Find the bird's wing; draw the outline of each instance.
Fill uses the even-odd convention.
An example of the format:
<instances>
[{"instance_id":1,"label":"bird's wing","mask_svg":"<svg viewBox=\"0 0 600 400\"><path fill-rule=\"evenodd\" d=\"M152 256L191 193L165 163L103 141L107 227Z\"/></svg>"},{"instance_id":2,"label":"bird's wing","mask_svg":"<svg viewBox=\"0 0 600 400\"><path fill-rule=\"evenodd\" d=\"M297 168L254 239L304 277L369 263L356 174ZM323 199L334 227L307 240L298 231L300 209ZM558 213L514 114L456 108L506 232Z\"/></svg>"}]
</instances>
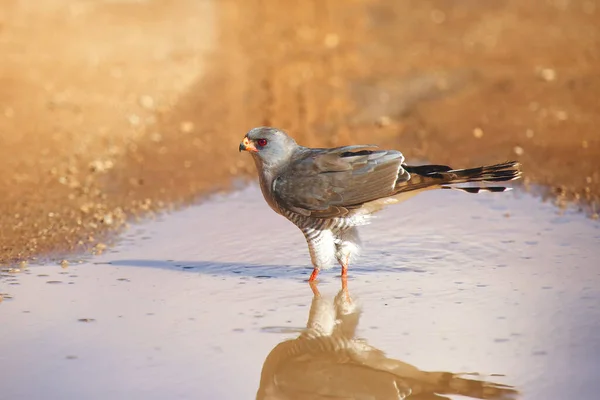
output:
<instances>
[{"instance_id":1,"label":"bird's wing","mask_svg":"<svg viewBox=\"0 0 600 400\"><path fill-rule=\"evenodd\" d=\"M321 218L329 218L347 215L349 211L360 207L365 203L395 194L397 184L410 180L410 174L403 169L404 156L399 151L378 149L374 146L359 145L325 149L306 149L293 158L288 166L274 181L273 188L274 197L278 203L288 209L303 215Z\"/></svg>"}]
</instances>

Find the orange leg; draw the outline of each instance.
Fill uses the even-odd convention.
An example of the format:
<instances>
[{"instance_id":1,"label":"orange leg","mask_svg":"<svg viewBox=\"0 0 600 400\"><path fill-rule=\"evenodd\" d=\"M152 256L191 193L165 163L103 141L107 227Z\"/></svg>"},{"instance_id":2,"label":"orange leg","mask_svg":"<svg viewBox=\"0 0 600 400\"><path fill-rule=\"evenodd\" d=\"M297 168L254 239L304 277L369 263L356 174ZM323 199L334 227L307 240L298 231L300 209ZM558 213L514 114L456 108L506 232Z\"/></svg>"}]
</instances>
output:
<instances>
[{"instance_id":1,"label":"orange leg","mask_svg":"<svg viewBox=\"0 0 600 400\"><path fill-rule=\"evenodd\" d=\"M347 256L346 259L346 261L341 265L342 269L341 274L342 278L347 278L348 272L349 256Z\"/></svg>"},{"instance_id":2,"label":"orange leg","mask_svg":"<svg viewBox=\"0 0 600 400\"><path fill-rule=\"evenodd\" d=\"M348 290L347 284L348 270L349 257L348 255L344 264L342 264L341 278L342 282L342 290L344 291L346 298L347 301L351 302L351 301Z\"/></svg>"},{"instance_id":3,"label":"orange leg","mask_svg":"<svg viewBox=\"0 0 600 400\"><path fill-rule=\"evenodd\" d=\"M319 273L319 270L315 268L312 272L309 279L309 282L314 282L316 279Z\"/></svg>"},{"instance_id":4,"label":"orange leg","mask_svg":"<svg viewBox=\"0 0 600 400\"><path fill-rule=\"evenodd\" d=\"M317 283L313 281L309 281L309 285L313 293L314 297L320 297L320 293L317 287Z\"/></svg>"}]
</instances>

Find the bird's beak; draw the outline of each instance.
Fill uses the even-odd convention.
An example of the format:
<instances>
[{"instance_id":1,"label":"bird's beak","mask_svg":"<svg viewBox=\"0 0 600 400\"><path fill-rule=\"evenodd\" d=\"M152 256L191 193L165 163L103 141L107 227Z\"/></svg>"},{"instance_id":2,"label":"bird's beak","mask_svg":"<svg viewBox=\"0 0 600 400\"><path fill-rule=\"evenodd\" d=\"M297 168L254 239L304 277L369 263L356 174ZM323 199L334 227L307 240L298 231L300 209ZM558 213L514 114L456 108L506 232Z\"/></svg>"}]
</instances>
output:
<instances>
[{"instance_id":1,"label":"bird's beak","mask_svg":"<svg viewBox=\"0 0 600 400\"><path fill-rule=\"evenodd\" d=\"M246 137L245 137L239 146L239 151L258 152L258 150L252 142Z\"/></svg>"}]
</instances>

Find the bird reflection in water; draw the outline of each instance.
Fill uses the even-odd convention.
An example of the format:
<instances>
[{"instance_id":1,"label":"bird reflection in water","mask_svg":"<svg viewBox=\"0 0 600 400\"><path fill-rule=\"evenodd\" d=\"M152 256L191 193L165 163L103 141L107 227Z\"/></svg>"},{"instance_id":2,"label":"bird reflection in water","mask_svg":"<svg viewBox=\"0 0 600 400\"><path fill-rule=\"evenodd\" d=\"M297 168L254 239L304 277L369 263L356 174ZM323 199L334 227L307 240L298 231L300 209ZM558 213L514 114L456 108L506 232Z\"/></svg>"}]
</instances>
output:
<instances>
[{"instance_id":1,"label":"bird reflection in water","mask_svg":"<svg viewBox=\"0 0 600 400\"><path fill-rule=\"evenodd\" d=\"M436 400L451 399L446 396L459 395L477 399L515 399L518 392L510 386L466 378L462 375L448 372L426 372L402 361L386 357L384 353L368 344L366 340L355 337L361 311L349 296L346 279L342 279L342 288L332 301L321 296L315 283L310 282L314 295L310 309L307 326L297 338L284 341L273 349L264 362L257 396L257 400L314 400L351 399L370 400L391 399Z\"/></svg>"}]
</instances>

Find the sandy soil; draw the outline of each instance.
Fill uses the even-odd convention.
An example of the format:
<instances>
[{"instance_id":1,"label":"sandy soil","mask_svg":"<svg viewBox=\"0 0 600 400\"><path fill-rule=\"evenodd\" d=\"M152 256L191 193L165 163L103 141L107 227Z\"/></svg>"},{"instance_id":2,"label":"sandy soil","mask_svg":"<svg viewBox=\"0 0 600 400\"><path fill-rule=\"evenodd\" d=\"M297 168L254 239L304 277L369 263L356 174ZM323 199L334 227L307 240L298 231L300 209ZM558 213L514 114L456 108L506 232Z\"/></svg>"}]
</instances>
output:
<instances>
[{"instance_id":1,"label":"sandy soil","mask_svg":"<svg viewBox=\"0 0 600 400\"><path fill-rule=\"evenodd\" d=\"M577 199L594 213L600 194L600 139L595 129L600 119L600 74L600 10L594 1L525 2L517 0L491 2L446 0L378 2L367 0L313 0L289 4L253 0L212 2L155 0L137 1L42 0L32 5L14 0L0 0L0 247L0 264L76 249L102 251L106 231L118 228L134 216L193 201L206 192L228 185L232 178L253 173L249 159L237 154L237 145L244 132L256 125L274 125L288 130L305 145L333 145L354 142L375 142L403 150L407 156L461 166L518 158L523 161L527 179L551 189L559 201Z\"/></svg>"}]
</instances>

